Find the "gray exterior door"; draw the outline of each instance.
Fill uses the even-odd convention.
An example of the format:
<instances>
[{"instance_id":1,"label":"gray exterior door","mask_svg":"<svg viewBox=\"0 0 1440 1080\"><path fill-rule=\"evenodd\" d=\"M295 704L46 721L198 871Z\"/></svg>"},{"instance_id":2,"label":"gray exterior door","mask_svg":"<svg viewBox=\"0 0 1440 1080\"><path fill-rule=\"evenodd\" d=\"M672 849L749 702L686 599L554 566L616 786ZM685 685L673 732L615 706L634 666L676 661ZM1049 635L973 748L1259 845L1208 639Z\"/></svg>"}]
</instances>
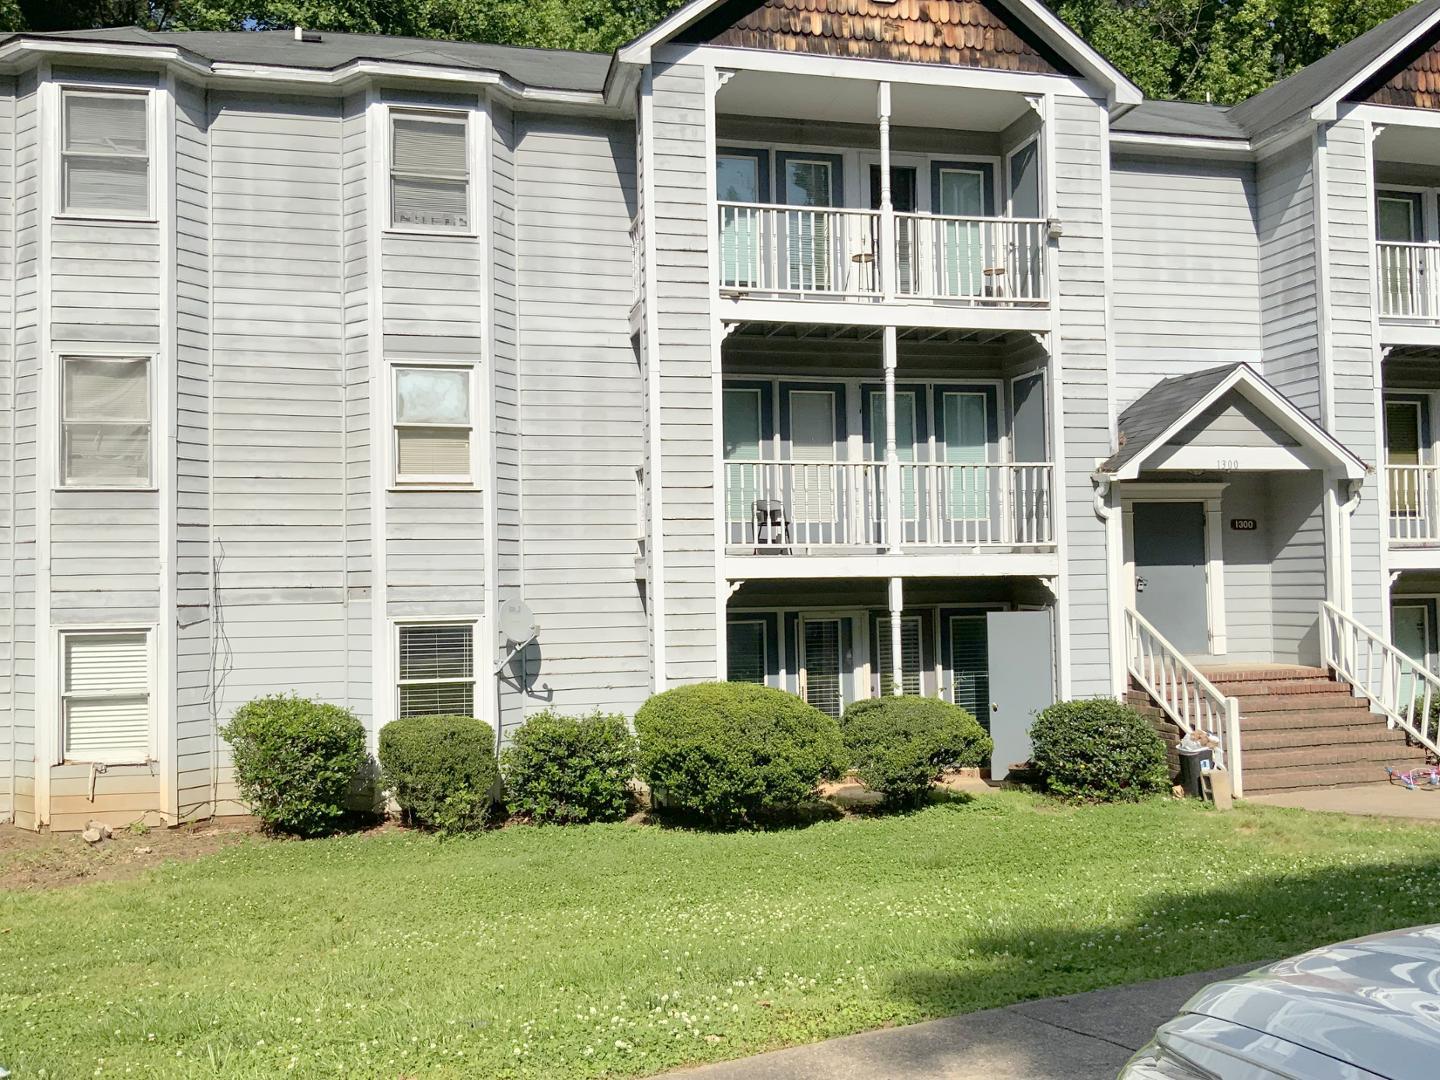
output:
<instances>
[{"instance_id":1,"label":"gray exterior door","mask_svg":"<svg viewBox=\"0 0 1440 1080\"><path fill-rule=\"evenodd\" d=\"M1184 654L1205 654L1209 649L1205 531L1205 510L1203 502L1136 502L1133 507L1133 535L1137 610L1174 646Z\"/></svg>"},{"instance_id":2,"label":"gray exterior door","mask_svg":"<svg viewBox=\"0 0 1440 1080\"><path fill-rule=\"evenodd\" d=\"M1011 766L1028 760L1031 752L1029 729L1037 713L1055 702L1052 620L1050 610L1039 611L995 611L987 613L986 620L990 720L989 729L994 742L991 770L992 779L1003 778Z\"/></svg>"}]
</instances>

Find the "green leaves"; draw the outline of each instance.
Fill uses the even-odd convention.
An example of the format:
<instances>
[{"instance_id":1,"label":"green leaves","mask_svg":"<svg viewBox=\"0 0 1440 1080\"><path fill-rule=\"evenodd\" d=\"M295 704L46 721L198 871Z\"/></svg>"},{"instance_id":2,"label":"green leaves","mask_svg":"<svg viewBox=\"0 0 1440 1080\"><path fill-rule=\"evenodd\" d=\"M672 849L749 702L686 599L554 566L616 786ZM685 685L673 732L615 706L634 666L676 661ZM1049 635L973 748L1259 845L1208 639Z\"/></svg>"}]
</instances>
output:
<instances>
[{"instance_id":1,"label":"green leaves","mask_svg":"<svg viewBox=\"0 0 1440 1080\"><path fill-rule=\"evenodd\" d=\"M545 825L617 820L624 817L629 804L629 783L634 774L635 743L624 716L598 713L581 718L545 711L527 718L500 757L509 808Z\"/></svg>"}]
</instances>

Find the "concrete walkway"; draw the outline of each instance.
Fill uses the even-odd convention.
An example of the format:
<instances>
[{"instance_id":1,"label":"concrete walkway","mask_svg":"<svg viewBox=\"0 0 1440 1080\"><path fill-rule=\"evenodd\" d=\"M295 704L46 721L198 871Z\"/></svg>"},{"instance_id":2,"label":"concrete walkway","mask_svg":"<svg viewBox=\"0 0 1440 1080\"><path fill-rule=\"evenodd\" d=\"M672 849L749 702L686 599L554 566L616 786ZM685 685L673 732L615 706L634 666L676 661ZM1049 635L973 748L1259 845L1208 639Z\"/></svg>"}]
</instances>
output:
<instances>
[{"instance_id":1,"label":"concrete walkway","mask_svg":"<svg viewBox=\"0 0 1440 1080\"><path fill-rule=\"evenodd\" d=\"M1197 991L1208 983L1261 966L1247 965L1076 995L1035 1001L898 1028L886 1029L733 1061L665 1074L667 1080L928 1080L1113 1080L1127 1059Z\"/></svg>"},{"instance_id":2,"label":"concrete walkway","mask_svg":"<svg viewBox=\"0 0 1440 1080\"><path fill-rule=\"evenodd\" d=\"M1414 791L1407 790L1399 783L1391 784L1382 782L1333 788L1303 789L1250 796L1246 800L1259 804L1358 815L1440 821L1440 788L1420 788Z\"/></svg>"}]
</instances>

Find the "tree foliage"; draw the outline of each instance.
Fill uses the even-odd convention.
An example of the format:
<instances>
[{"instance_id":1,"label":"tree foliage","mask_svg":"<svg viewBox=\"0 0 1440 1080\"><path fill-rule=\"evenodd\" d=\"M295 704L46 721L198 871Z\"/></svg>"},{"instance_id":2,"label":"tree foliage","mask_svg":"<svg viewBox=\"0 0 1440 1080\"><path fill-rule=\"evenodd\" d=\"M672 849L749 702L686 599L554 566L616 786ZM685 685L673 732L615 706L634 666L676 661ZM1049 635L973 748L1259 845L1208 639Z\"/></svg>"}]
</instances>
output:
<instances>
[{"instance_id":1,"label":"tree foliage","mask_svg":"<svg viewBox=\"0 0 1440 1080\"><path fill-rule=\"evenodd\" d=\"M1408 6L1413 0L1046 0L1058 14L1152 97L1233 102L1262 90ZM28 29L39 31L130 25L169 30L270 29L302 25L312 29L452 39L608 52L680 6L683 0L0 0L0 30Z\"/></svg>"}]
</instances>

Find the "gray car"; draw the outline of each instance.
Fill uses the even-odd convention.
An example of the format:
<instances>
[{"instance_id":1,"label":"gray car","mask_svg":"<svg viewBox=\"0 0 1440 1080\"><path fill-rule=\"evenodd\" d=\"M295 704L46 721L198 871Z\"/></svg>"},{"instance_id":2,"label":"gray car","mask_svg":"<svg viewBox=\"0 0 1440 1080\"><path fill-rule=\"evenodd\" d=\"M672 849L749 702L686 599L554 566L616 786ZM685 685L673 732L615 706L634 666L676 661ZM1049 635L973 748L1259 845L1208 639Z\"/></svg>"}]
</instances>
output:
<instances>
[{"instance_id":1,"label":"gray car","mask_svg":"<svg viewBox=\"0 0 1440 1080\"><path fill-rule=\"evenodd\" d=\"M1379 934L1321 948L1209 986L1194 996L1125 1067L1119 1080L1371 1080L1434 1080L1440 1076L1440 925Z\"/></svg>"}]
</instances>

